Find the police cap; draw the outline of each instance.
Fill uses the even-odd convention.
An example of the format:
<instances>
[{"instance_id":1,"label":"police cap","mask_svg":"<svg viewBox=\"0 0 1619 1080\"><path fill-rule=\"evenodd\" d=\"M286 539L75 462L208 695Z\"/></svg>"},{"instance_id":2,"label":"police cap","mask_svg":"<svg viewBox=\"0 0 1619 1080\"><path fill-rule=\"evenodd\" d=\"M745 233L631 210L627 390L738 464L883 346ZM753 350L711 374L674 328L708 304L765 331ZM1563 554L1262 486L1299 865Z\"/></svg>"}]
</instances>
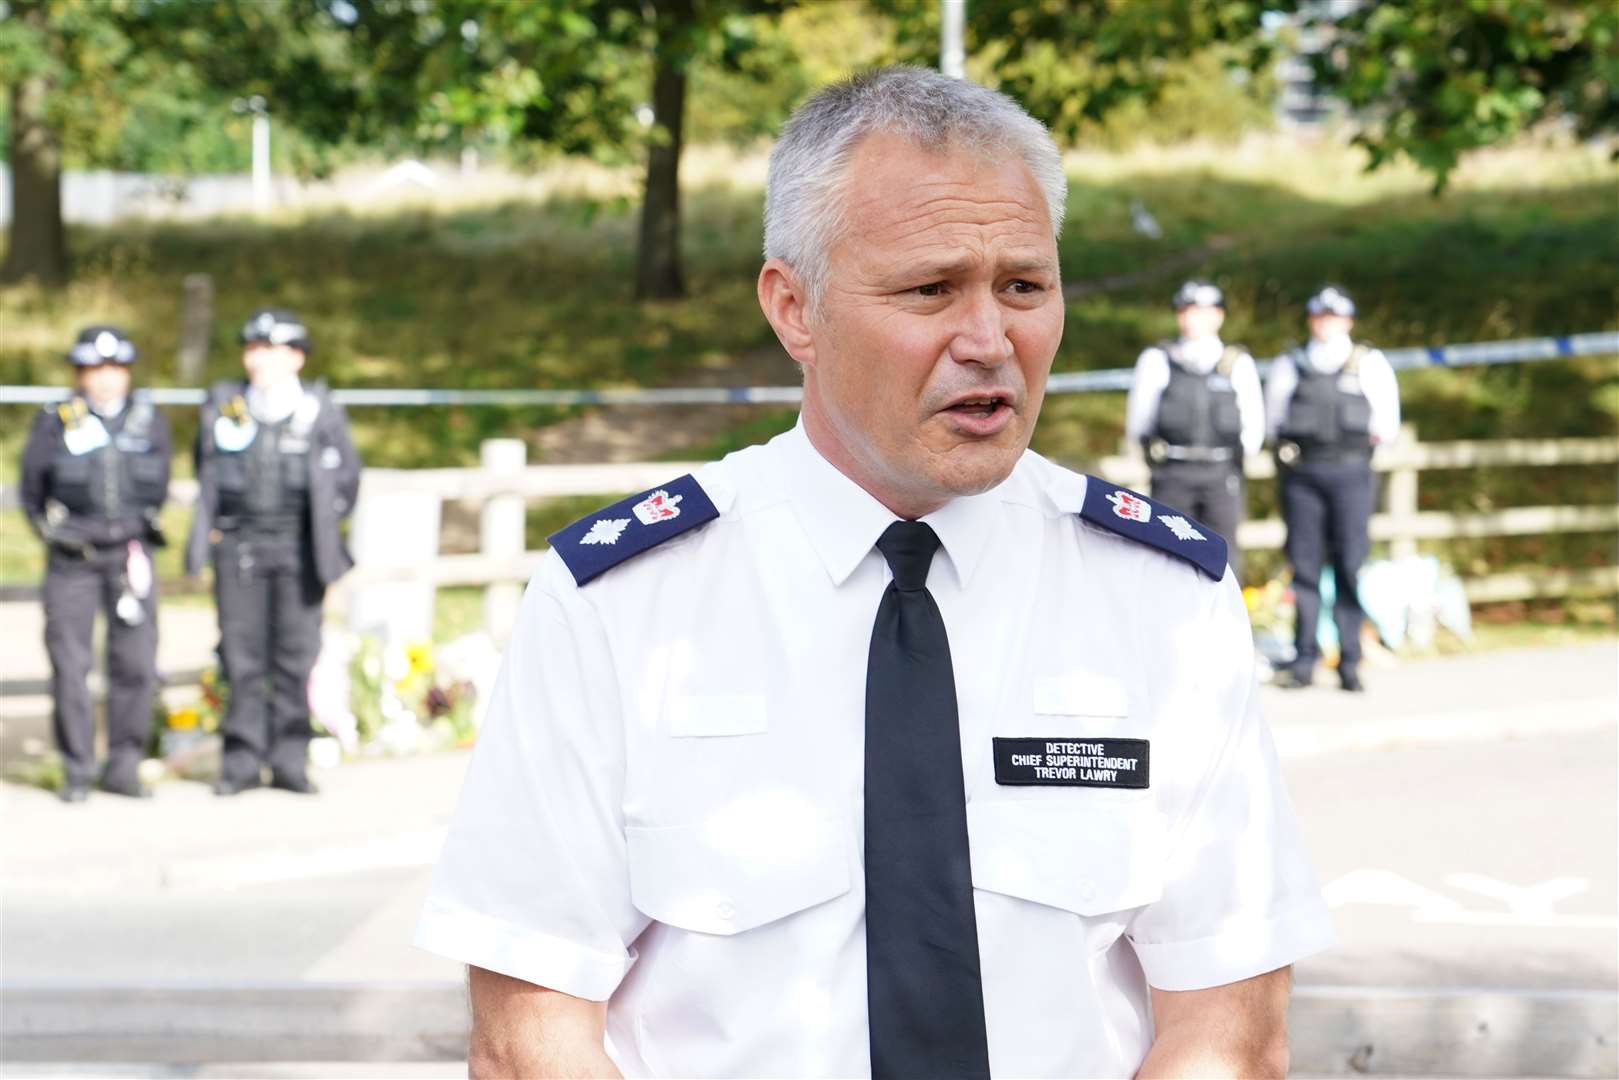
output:
<instances>
[{"instance_id":1,"label":"police cap","mask_svg":"<svg viewBox=\"0 0 1619 1080\"><path fill-rule=\"evenodd\" d=\"M1347 293L1337 286L1327 285L1322 288L1307 301L1306 308L1307 314L1312 317L1320 315L1334 315L1353 318L1356 313L1355 303Z\"/></svg>"},{"instance_id":2,"label":"police cap","mask_svg":"<svg viewBox=\"0 0 1619 1080\"><path fill-rule=\"evenodd\" d=\"M129 365L137 358L137 351L132 341L119 328L108 325L92 325L81 330L75 343L66 354L66 358L75 366L88 367L111 363Z\"/></svg>"},{"instance_id":3,"label":"police cap","mask_svg":"<svg viewBox=\"0 0 1619 1080\"><path fill-rule=\"evenodd\" d=\"M1193 306L1203 306L1225 308L1223 291L1216 285L1210 282L1198 280L1190 280L1183 283L1173 296L1172 304L1176 311Z\"/></svg>"},{"instance_id":4,"label":"police cap","mask_svg":"<svg viewBox=\"0 0 1619 1080\"><path fill-rule=\"evenodd\" d=\"M254 313L241 328L240 338L243 345L263 343L293 347L307 354L312 352L312 342L307 327L297 315L285 309L267 308Z\"/></svg>"}]
</instances>

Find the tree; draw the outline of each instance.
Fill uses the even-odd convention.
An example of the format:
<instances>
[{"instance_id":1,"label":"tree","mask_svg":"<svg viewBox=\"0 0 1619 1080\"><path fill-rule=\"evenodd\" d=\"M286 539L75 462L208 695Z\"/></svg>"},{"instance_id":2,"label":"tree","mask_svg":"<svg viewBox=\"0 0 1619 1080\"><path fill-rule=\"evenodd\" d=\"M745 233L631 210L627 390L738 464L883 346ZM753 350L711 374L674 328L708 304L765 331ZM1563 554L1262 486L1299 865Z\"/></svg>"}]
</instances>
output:
<instances>
[{"instance_id":1,"label":"tree","mask_svg":"<svg viewBox=\"0 0 1619 1080\"><path fill-rule=\"evenodd\" d=\"M1435 192L1443 190L1463 153L1512 139L1533 126L1555 118L1565 119L1583 138L1619 131L1619 5L1601 0L1404 0L1400 3L1362 4L1331 20L1325 12L1314 15L1312 24L1329 34L1330 46L1312 59L1319 87L1340 98L1368 121L1355 140L1367 149L1371 169L1405 155L1434 177Z\"/></svg>"},{"instance_id":2,"label":"tree","mask_svg":"<svg viewBox=\"0 0 1619 1080\"><path fill-rule=\"evenodd\" d=\"M123 115L125 94L143 73L140 64L131 62L129 43L117 26L91 6L38 0L12 0L0 5L0 69L8 72L9 133L8 154L12 175L11 236L0 279L16 281L29 276L50 284L64 279L68 270L68 255L61 215L60 181L65 154L76 147L95 145Z\"/></svg>"},{"instance_id":3,"label":"tree","mask_svg":"<svg viewBox=\"0 0 1619 1080\"><path fill-rule=\"evenodd\" d=\"M680 252L679 162L683 146L689 80L695 66L706 64L745 72L750 54L761 47L747 17L784 10L793 0L575 0L568 4L505 4L479 0L443 0L425 9L433 22L458 30L435 40L418 68L418 98L424 107L418 128L427 138L450 142L481 133L507 145L526 143L610 157L643 150L647 158L635 291L641 299L675 298L685 294ZM365 24L377 10L374 0L360 8L359 24Z\"/></svg>"},{"instance_id":4,"label":"tree","mask_svg":"<svg viewBox=\"0 0 1619 1080\"><path fill-rule=\"evenodd\" d=\"M70 268L60 203L63 164L130 165L120 157L140 142L129 137L158 112L170 138L216 122L233 95L265 91L286 114L330 142L357 132L375 133L403 116L399 102L354 88L352 55L331 8L320 4L261 4L238 0L201 4L155 0L0 0L0 69L9 73L9 156L13 177L12 226L0 279L61 282ZM388 82L361 83L386 89Z\"/></svg>"},{"instance_id":5,"label":"tree","mask_svg":"<svg viewBox=\"0 0 1619 1080\"><path fill-rule=\"evenodd\" d=\"M1256 0L969 0L965 28L969 76L1006 92L1047 125L1059 141L1074 142L1126 103L1152 102L1166 85L1172 62L1219 45L1232 65L1255 71L1268 63L1275 44L1261 25L1267 2ZM905 0L871 0L895 20L900 60L931 65L937 59L939 18L936 4L917 5Z\"/></svg>"}]
</instances>

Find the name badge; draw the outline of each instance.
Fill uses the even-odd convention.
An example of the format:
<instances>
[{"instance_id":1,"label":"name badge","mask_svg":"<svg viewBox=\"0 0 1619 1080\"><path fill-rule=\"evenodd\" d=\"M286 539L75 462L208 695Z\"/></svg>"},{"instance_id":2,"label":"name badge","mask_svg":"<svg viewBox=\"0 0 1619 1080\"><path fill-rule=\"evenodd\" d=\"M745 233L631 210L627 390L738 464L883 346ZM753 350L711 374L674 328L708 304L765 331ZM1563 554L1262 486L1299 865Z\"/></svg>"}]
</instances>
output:
<instances>
[{"instance_id":1,"label":"name badge","mask_svg":"<svg viewBox=\"0 0 1619 1080\"><path fill-rule=\"evenodd\" d=\"M1149 787L1149 740L1121 738L1075 739L1071 737L1055 738L997 738L992 739L996 784L1011 786L1069 786L1142 789Z\"/></svg>"}]
</instances>

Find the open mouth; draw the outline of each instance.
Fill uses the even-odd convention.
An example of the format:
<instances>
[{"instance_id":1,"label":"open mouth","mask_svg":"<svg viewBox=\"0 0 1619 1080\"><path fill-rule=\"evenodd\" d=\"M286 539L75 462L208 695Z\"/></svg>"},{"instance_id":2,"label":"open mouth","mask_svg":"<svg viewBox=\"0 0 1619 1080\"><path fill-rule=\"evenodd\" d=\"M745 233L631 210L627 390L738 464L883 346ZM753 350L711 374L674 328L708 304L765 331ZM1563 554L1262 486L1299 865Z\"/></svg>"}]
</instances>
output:
<instances>
[{"instance_id":1,"label":"open mouth","mask_svg":"<svg viewBox=\"0 0 1619 1080\"><path fill-rule=\"evenodd\" d=\"M949 417L958 433L971 437L984 437L998 435L1008 427L1014 414L1012 401L1009 397L1000 395L985 395L963 399L942 410L941 415Z\"/></svg>"},{"instance_id":2,"label":"open mouth","mask_svg":"<svg viewBox=\"0 0 1619 1080\"><path fill-rule=\"evenodd\" d=\"M946 411L954 414L984 418L992 417L998 409L1011 407L1005 398L997 396L989 396L964 400L950 407Z\"/></svg>"}]
</instances>

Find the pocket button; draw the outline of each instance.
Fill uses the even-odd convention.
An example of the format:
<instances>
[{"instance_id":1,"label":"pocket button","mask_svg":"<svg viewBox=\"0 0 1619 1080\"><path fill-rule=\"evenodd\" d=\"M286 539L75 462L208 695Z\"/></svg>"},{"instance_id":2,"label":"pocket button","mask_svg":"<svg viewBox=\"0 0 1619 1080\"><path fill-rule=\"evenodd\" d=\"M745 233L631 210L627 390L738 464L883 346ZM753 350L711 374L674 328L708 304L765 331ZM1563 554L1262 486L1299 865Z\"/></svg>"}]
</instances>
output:
<instances>
[{"instance_id":1,"label":"pocket button","mask_svg":"<svg viewBox=\"0 0 1619 1080\"><path fill-rule=\"evenodd\" d=\"M728 901L723 901L715 906L715 913L718 918L725 921L729 921L735 918L736 912L735 906Z\"/></svg>"},{"instance_id":2,"label":"pocket button","mask_svg":"<svg viewBox=\"0 0 1619 1080\"><path fill-rule=\"evenodd\" d=\"M1097 893L1097 889L1095 884L1091 882L1085 882L1081 887L1079 891L1079 895L1082 901L1089 904L1095 900Z\"/></svg>"}]
</instances>

